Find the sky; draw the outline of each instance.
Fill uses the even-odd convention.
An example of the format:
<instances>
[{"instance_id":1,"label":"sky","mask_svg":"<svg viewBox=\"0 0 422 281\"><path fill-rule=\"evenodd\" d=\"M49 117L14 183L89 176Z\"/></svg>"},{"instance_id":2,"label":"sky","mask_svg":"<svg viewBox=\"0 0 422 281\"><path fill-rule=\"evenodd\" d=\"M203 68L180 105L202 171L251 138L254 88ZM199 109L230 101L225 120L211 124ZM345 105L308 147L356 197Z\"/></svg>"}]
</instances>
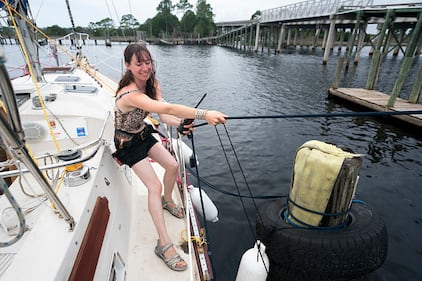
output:
<instances>
[{"instance_id":1,"label":"sky","mask_svg":"<svg viewBox=\"0 0 422 281\"><path fill-rule=\"evenodd\" d=\"M84 27L88 26L90 22L97 22L107 17L112 19L117 27L122 16L128 14L132 14L140 23L144 23L147 19L155 16L157 12L156 9L161 0L69 0L69 3L75 25ZM303 1L295 0L206 0L210 4L213 10L215 22L242 20L248 20L258 10L263 10L270 9ZM58 25L62 27L71 27L71 23L67 9L65 0L29 0L32 14L38 26L43 27ZM399 3L404 0L374 0L374 4L387 3ZM197 0L188 0L194 7L194 12ZM405 0L406 3L415 2L421 2L421 0ZM172 0L172 4L176 4L179 0ZM172 12L180 18L183 15Z\"/></svg>"}]
</instances>

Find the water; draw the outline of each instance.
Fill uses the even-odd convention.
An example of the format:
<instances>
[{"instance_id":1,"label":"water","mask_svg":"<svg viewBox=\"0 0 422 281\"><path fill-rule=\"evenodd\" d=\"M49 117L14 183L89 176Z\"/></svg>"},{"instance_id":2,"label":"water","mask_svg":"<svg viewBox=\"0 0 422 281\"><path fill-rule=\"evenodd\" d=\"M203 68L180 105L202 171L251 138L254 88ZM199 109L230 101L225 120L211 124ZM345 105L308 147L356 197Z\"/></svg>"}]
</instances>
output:
<instances>
[{"instance_id":1,"label":"water","mask_svg":"<svg viewBox=\"0 0 422 281\"><path fill-rule=\"evenodd\" d=\"M314 139L346 146L364 155L356 197L369 203L371 208L385 220L387 226L389 245L388 257L383 266L372 275L373 281L414 281L422 279L422 243L420 237L422 233L422 138L419 129L404 126L389 119L358 117L337 118L258 119L248 120L229 120L226 127L250 189L255 196L274 195L280 196L288 194L296 149L306 141ZM158 76L166 101L194 106L206 92L206 97L200 107L219 110L233 117L358 111L361 109L327 98L327 90L331 85L340 52L334 51L326 66L322 65L322 50L312 51L308 49L290 49L278 55L263 53L254 54L212 46L149 46L157 65ZM220 222L208 223L210 247L217 281L234 281L242 254L254 245L255 208L252 199L244 199L245 212L239 199L222 193L201 182L202 186L218 207ZM237 193L237 189L226 162L220 142L220 137L232 168L239 191L244 195L249 195L247 186L236 162L223 126L217 126L219 137L212 126L203 126L196 129L194 143L200 161L199 170L200 176L208 181L211 186L232 193ZM95 63L105 59L97 66L114 79L118 79L123 65L121 59L124 45L115 45L111 48L91 45L87 48ZM371 59L366 51L362 55L358 66L351 66L340 82L341 87L364 87ZM395 58L389 57L384 61L376 89L380 91L391 92L401 64L401 57ZM412 69L412 73L402 91L404 98L410 91L421 59L417 59ZM16 59L7 59L9 68L21 65ZM12 58L16 47L6 46L6 54ZM256 205L264 204L266 200L256 199Z\"/></svg>"}]
</instances>

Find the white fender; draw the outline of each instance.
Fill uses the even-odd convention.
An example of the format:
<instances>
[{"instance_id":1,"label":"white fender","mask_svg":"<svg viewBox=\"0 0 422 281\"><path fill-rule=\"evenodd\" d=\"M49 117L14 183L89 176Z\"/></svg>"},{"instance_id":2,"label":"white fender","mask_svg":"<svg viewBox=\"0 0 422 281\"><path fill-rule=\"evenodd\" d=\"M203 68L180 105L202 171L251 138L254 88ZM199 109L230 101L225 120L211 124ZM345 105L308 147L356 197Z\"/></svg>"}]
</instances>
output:
<instances>
[{"instance_id":1,"label":"white fender","mask_svg":"<svg viewBox=\"0 0 422 281\"><path fill-rule=\"evenodd\" d=\"M269 261L268 257L265 252L265 245L258 240L255 244L254 248L247 250L243 255L237 272L236 281L265 281L267 277L269 269Z\"/></svg>"},{"instance_id":2,"label":"white fender","mask_svg":"<svg viewBox=\"0 0 422 281\"><path fill-rule=\"evenodd\" d=\"M191 157L193 157L193 152L191 148L185 143L182 141L180 141L182 153L185 164L186 165L192 167L192 165L190 165ZM178 147L178 143L176 139L172 138L172 143L173 149L176 153L177 155ZM199 163L198 158L196 155L196 164L198 167Z\"/></svg>"},{"instance_id":3,"label":"white fender","mask_svg":"<svg viewBox=\"0 0 422 281\"><path fill-rule=\"evenodd\" d=\"M219 220L218 217L218 211L216 207L212 201L208 196L205 191L201 189L202 193L203 205L204 203L205 219L208 221L216 222ZM201 216L203 215L200 195L199 188L189 185L188 188L191 197L192 203L195 208L200 214Z\"/></svg>"}]
</instances>

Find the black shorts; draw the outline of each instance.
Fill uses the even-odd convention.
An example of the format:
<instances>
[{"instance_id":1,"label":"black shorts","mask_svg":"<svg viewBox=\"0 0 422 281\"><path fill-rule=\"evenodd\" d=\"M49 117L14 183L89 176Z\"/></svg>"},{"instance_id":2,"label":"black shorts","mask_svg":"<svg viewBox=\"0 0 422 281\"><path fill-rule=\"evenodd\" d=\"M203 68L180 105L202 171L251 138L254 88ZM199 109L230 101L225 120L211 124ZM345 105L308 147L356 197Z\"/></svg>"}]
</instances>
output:
<instances>
[{"instance_id":1,"label":"black shorts","mask_svg":"<svg viewBox=\"0 0 422 281\"><path fill-rule=\"evenodd\" d=\"M147 157L148 152L152 147L152 146L159 141L155 137L148 133L141 139L140 134L135 134L130 143L123 145L125 147L119 148L115 142L116 148L116 152L112 154L121 164L125 164L131 167L138 162L142 160Z\"/></svg>"}]
</instances>

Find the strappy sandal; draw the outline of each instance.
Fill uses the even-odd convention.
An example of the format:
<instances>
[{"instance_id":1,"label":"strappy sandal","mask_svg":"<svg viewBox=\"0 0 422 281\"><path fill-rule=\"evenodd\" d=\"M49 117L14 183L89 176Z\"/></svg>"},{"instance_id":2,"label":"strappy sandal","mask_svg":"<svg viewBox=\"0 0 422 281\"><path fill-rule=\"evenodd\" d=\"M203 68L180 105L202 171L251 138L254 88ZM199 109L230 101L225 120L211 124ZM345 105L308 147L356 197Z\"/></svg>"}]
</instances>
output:
<instances>
[{"instance_id":1,"label":"strappy sandal","mask_svg":"<svg viewBox=\"0 0 422 281\"><path fill-rule=\"evenodd\" d=\"M154 250L155 254L164 261L165 264L171 269L175 271L183 271L187 269L187 265L183 258L178 254L177 253L173 256L167 259L164 255L165 252L172 247L173 247L173 243L169 243L165 245L161 246L159 244L159 240L157 240L157 245ZM181 262L185 262L184 266L177 266L179 265L177 264Z\"/></svg>"},{"instance_id":2,"label":"strappy sandal","mask_svg":"<svg viewBox=\"0 0 422 281\"><path fill-rule=\"evenodd\" d=\"M175 204L173 200L167 201L166 202L163 195L161 198L161 200L163 209L164 209L170 212L170 214L171 214L177 218L184 218L184 211L182 207L178 205ZM170 204L174 204L174 206L170 208Z\"/></svg>"}]
</instances>

